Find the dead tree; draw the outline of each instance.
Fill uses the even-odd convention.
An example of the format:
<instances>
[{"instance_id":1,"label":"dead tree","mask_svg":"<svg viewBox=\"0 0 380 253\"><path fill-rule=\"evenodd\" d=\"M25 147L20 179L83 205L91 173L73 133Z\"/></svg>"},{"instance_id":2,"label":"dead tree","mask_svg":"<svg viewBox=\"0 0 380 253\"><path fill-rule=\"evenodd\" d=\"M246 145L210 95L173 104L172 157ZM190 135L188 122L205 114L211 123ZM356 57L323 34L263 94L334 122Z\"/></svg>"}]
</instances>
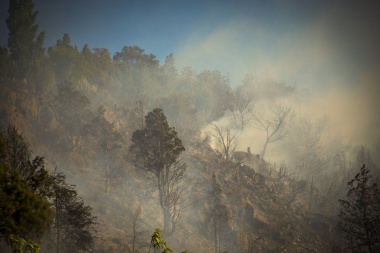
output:
<instances>
[{"instance_id":1,"label":"dead tree","mask_svg":"<svg viewBox=\"0 0 380 253\"><path fill-rule=\"evenodd\" d=\"M127 235L130 239L126 246L128 253L137 253L140 251L136 248L140 242L143 233L140 227L141 221L141 214L142 210L140 204L134 211L130 219L129 224L130 229Z\"/></svg>"},{"instance_id":2,"label":"dead tree","mask_svg":"<svg viewBox=\"0 0 380 253\"><path fill-rule=\"evenodd\" d=\"M245 126L249 123L252 118L253 102L253 96L249 93L244 90L242 86L238 86L235 91L228 91L226 95L226 106L230 111L233 117L234 122L237 128L243 131Z\"/></svg>"},{"instance_id":3,"label":"dead tree","mask_svg":"<svg viewBox=\"0 0 380 253\"><path fill-rule=\"evenodd\" d=\"M228 163L232 160L234 152L235 152L236 148L235 137L228 128L224 132L222 128L221 128L214 124L210 124L212 125L210 127L213 131L209 133L215 138L218 144L221 148L222 158L223 156L224 161Z\"/></svg>"},{"instance_id":4,"label":"dead tree","mask_svg":"<svg viewBox=\"0 0 380 253\"><path fill-rule=\"evenodd\" d=\"M284 138L289 132L289 122L293 119L295 115L294 111L291 107L285 106L281 106L277 105L269 109L269 114L258 113L257 111L253 113L254 120L255 118L254 126L259 129L265 131L266 135L266 139L261 153L261 158L264 159L264 158L268 144L278 141Z\"/></svg>"}]
</instances>

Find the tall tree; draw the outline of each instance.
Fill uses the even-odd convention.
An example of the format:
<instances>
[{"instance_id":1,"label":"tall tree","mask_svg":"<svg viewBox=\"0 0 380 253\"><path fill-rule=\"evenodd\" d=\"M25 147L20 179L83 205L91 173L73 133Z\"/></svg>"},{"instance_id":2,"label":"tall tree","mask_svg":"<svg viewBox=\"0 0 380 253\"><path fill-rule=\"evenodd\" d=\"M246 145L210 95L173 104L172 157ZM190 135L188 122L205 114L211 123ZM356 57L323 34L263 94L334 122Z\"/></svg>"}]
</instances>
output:
<instances>
[{"instance_id":1,"label":"tall tree","mask_svg":"<svg viewBox=\"0 0 380 253\"><path fill-rule=\"evenodd\" d=\"M53 68L53 72L55 76L56 83L60 83L63 82L69 78L72 81L76 81L78 76L78 72L81 67L80 64L80 54L76 48L71 45L71 39L69 34L65 33L62 38L58 40L54 46L48 48L47 52L49 57L49 63L51 68Z\"/></svg>"},{"instance_id":2,"label":"tall tree","mask_svg":"<svg viewBox=\"0 0 380 253\"><path fill-rule=\"evenodd\" d=\"M379 198L380 191L378 181L371 179L370 170L364 164L355 178L348 183L349 189L347 195L347 200L339 200L341 210L340 208L338 227L343 236L348 240L349 246L351 248L356 252L379 252L380 248L380 196Z\"/></svg>"},{"instance_id":3,"label":"tall tree","mask_svg":"<svg viewBox=\"0 0 380 253\"><path fill-rule=\"evenodd\" d=\"M86 206L82 198L78 196L75 186L66 183L64 174L59 173L54 177L55 181L53 189L55 193L53 201L55 212L55 220L50 233L51 238L55 243L55 253L63 252L61 253L75 252L89 250L92 248L95 230L96 218L93 214L91 206Z\"/></svg>"},{"instance_id":4,"label":"tall tree","mask_svg":"<svg viewBox=\"0 0 380 253\"><path fill-rule=\"evenodd\" d=\"M212 179L211 189L209 193L211 201L210 200L211 208L210 212L211 230L212 234L214 243L214 252L217 253L221 252L223 244L223 236L229 226L230 214L225 204L223 204L222 197L222 190L220 185L216 178L215 172L214 174L213 172Z\"/></svg>"},{"instance_id":5,"label":"tall tree","mask_svg":"<svg viewBox=\"0 0 380 253\"><path fill-rule=\"evenodd\" d=\"M52 194L51 189L52 184L52 180L44 166L44 158L37 156L32 160L32 152L29 146L29 144L24 138L22 134L13 126L9 126L7 131L4 137L4 154L0 158L0 162L6 164L19 174L23 180L25 180L28 184L30 189L34 191L38 194L45 197L51 197Z\"/></svg>"},{"instance_id":6,"label":"tall tree","mask_svg":"<svg viewBox=\"0 0 380 253\"><path fill-rule=\"evenodd\" d=\"M182 146L182 142L178 137L174 127L170 127L162 109L156 108L145 117L145 127L134 132L132 136L132 144L129 149L134 156L133 161L136 167L145 170L154 182L155 186L158 190L159 196L159 202L163 212L164 218L164 232L169 233L174 232L176 223L180 220L180 209L179 205L183 193L184 185L184 175L186 168L186 164L179 160L179 156L186 149Z\"/></svg>"},{"instance_id":7,"label":"tall tree","mask_svg":"<svg viewBox=\"0 0 380 253\"><path fill-rule=\"evenodd\" d=\"M123 140L122 136L119 132L114 129L114 125L107 120L105 116L105 109L102 105L98 110L98 116L96 117L85 127L88 132L96 141L101 149L104 160L105 182L105 192L109 192L110 188L114 182L113 181L124 176L123 170L126 160L122 154L124 150L122 148L122 144Z\"/></svg>"},{"instance_id":8,"label":"tall tree","mask_svg":"<svg viewBox=\"0 0 380 253\"><path fill-rule=\"evenodd\" d=\"M18 239L39 239L47 229L52 220L52 213L51 204L47 197L51 196L49 181L46 178L47 174L43 167L37 167L29 162L22 163L26 168L21 169L20 163L11 163L14 160L23 160L23 157L19 158L9 159L9 146L6 145L8 136L3 137L2 133L0 133L0 215L1 219L0 226L0 239L10 243L14 250L21 245L12 243L12 237ZM11 166L17 164L18 170ZM28 173L21 174L25 169Z\"/></svg>"},{"instance_id":9,"label":"tall tree","mask_svg":"<svg viewBox=\"0 0 380 253\"><path fill-rule=\"evenodd\" d=\"M9 0L9 7L8 11L9 15L6 21L8 29L9 29L8 46L10 50L10 56L17 68L18 69L20 78L27 78L36 72L45 50L43 45L45 34L41 31L37 36L38 26L35 22L38 14L38 12L33 10L34 8L34 4L33 0Z\"/></svg>"},{"instance_id":10,"label":"tall tree","mask_svg":"<svg viewBox=\"0 0 380 253\"><path fill-rule=\"evenodd\" d=\"M10 235L16 235L25 238L39 239L46 230L52 219L52 214L49 201L29 188L27 182L23 180L19 174L6 164L0 164L0 214L1 218L0 229L0 238L5 240L8 243L10 243Z\"/></svg>"}]
</instances>

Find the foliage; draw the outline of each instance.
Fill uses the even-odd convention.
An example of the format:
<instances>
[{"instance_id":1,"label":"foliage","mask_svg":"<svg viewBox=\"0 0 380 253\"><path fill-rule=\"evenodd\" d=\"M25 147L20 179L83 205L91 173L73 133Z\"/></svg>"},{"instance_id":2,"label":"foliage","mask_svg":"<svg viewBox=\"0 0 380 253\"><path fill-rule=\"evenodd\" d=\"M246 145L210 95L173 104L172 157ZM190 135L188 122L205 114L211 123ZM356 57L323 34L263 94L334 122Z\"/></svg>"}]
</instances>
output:
<instances>
[{"instance_id":1,"label":"foliage","mask_svg":"<svg viewBox=\"0 0 380 253\"><path fill-rule=\"evenodd\" d=\"M362 252L379 252L375 250L380 248L380 200L379 196L380 192L378 182L379 181L371 179L370 170L364 164L353 180L348 183L349 189L347 193L347 200L339 200L340 205L340 209L338 227L339 230L350 245L352 249Z\"/></svg>"},{"instance_id":2,"label":"foliage","mask_svg":"<svg viewBox=\"0 0 380 253\"><path fill-rule=\"evenodd\" d=\"M3 219L0 225L0 236L10 244L10 235L12 234L26 238L40 238L48 227L52 220L52 214L51 205L48 199L51 194L51 182L48 174L43 165L43 159L38 157L32 161L30 161L31 154L29 149L29 145L17 131L14 127L9 127L5 138L0 132L0 216Z\"/></svg>"},{"instance_id":3,"label":"foliage","mask_svg":"<svg viewBox=\"0 0 380 253\"><path fill-rule=\"evenodd\" d=\"M34 9L34 5L33 0L13 0L9 2L9 7L8 11L9 15L6 21L9 30L8 45L10 52L10 57L16 65L19 72L19 77L23 78L27 78L34 74L37 71L44 52L43 44L44 38L44 32L39 33L37 37L38 26L35 22L38 14Z\"/></svg>"},{"instance_id":4,"label":"foliage","mask_svg":"<svg viewBox=\"0 0 380 253\"><path fill-rule=\"evenodd\" d=\"M163 240L162 239L161 230L158 228L156 228L155 231L151 237L151 246L155 249L161 249L163 250L162 253L166 253L173 252L168 246L167 242ZM183 252L181 253L189 253L187 250Z\"/></svg>"},{"instance_id":5,"label":"foliage","mask_svg":"<svg viewBox=\"0 0 380 253\"><path fill-rule=\"evenodd\" d=\"M30 189L40 195L46 197L51 197L52 193L51 188L53 182L49 175L48 171L44 167L44 158L37 156L32 161L32 152L30 149L29 144L24 138L22 134L13 126L9 126L7 130L6 134L4 138L4 153L2 162L9 165L10 167L20 175L22 179L26 181Z\"/></svg>"},{"instance_id":6,"label":"foliage","mask_svg":"<svg viewBox=\"0 0 380 253\"><path fill-rule=\"evenodd\" d=\"M129 65L137 65L158 66L158 60L155 60L155 56L152 54L148 54L150 55L144 54L145 50L135 45L136 46L124 46L121 52L116 52L113 59L116 61L120 61Z\"/></svg>"},{"instance_id":7,"label":"foliage","mask_svg":"<svg viewBox=\"0 0 380 253\"><path fill-rule=\"evenodd\" d=\"M185 149L174 128L169 126L167 119L162 110L163 109L156 108L145 117L145 127L134 132L132 136L132 144L129 149L134 156L134 161L135 166L145 171L150 175L156 186L159 192L159 202L164 213L164 230L167 232L173 232L175 228L175 224L180 217L179 207L178 205L183 189L184 173L187 165L179 160L179 156Z\"/></svg>"},{"instance_id":8,"label":"foliage","mask_svg":"<svg viewBox=\"0 0 380 253\"><path fill-rule=\"evenodd\" d=\"M52 212L50 202L46 199L30 189L26 181L22 179L20 175L10 167L7 165L2 163L0 166L0 217L2 217L2 221L0 225L0 236L9 243L11 234L17 235L26 238L40 238L44 232L45 232L52 220Z\"/></svg>"},{"instance_id":9,"label":"foliage","mask_svg":"<svg viewBox=\"0 0 380 253\"><path fill-rule=\"evenodd\" d=\"M12 235L14 234L10 235L10 243L14 253L38 253L40 250L40 243L38 242L34 242L31 240L30 239L27 241L24 239L16 235Z\"/></svg>"},{"instance_id":10,"label":"foliage","mask_svg":"<svg viewBox=\"0 0 380 253\"><path fill-rule=\"evenodd\" d=\"M54 71L56 83L60 83L66 81L68 78L73 81L77 81L82 73L83 68L81 62L82 58L81 55L77 49L73 47L70 43L71 39L69 34L65 33L61 39L57 40L56 45L48 48L49 62Z\"/></svg>"},{"instance_id":11,"label":"foliage","mask_svg":"<svg viewBox=\"0 0 380 253\"><path fill-rule=\"evenodd\" d=\"M55 241L55 245L57 249L57 253L61 250L64 252L74 252L82 250L90 250L93 243L95 229L94 229L96 217L93 215L91 207L85 206L82 198L78 196L77 192L74 186L66 183L64 174L59 173L53 178L55 179L54 188L55 196L53 200L55 212L55 220L49 235L55 237L51 239Z\"/></svg>"}]
</instances>

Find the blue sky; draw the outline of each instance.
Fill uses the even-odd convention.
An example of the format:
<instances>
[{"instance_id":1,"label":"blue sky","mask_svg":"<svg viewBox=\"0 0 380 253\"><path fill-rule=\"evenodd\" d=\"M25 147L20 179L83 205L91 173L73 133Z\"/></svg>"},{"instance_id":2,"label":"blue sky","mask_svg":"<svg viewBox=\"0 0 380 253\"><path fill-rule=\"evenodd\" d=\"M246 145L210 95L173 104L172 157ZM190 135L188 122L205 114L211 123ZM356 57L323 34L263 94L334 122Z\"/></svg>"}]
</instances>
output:
<instances>
[{"instance_id":1,"label":"blue sky","mask_svg":"<svg viewBox=\"0 0 380 253\"><path fill-rule=\"evenodd\" d=\"M87 43L92 48L99 47L109 49L112 54L126 45L137 45L145 49L146 53L154 53L162 63L168 53L174 53L177 63L181 67L189 65L200 71L204 69L217 69L231 78L231 85L238 85L247 73L269 76L292 85L308 87L338 79L336 75L341 75L341 79L351 80L365 68L371 68L379 64L379 31L378 27L380 4L372 3L363 4L353 1L298 1L294 0L284 1L206 1L142 0L138 1L120 0L107 1L103 0L35 0L35 8L39 13L37 21L40 29L46 32L45 46L49 47L62 37L63 33L69 33L73 44L80 49ZM5 22L8 0L1 0L1 44L6 44L7 30Z\"/></svg>"},{"instance_id":2,"label":"blue sky","mask_svg":"<svg viewBox=\"0 0 380 253\"><path fill-rule=\"evenodd\" d=\"M107 1L103 0L35 0L35 8L39 13L37 22L41 31L46 31L45 47L52 46L65 33L69 33L73 44L81 49L85 43L91 47L107 48L112 53L119 51L126 45L137 45L143 48L146 52L155 54L162 63L168 54L174 53L178 67L191 66L199 72L204 69L219 69L222 73L230 77L232 86L240 84L247 73L270 77L288 84L308 89L318 86L345 85L356 85L364 71L378 72L380 66L379 62L380 28L378 30L380 6L377 2L343 1L303 1L299 0L277 1L228 1L224 0L214 1L206 1L142 0L138 1L120 0ZM7 32L5 21L7 16L8 0L1 0L1 22L0 26L1 44L6 44Z\"/></svg>"},{"instance_id":3,"label":"blue sky","mask_svg":"<svg viewBox=\"0 0 380 253\"><path fill-rule=\"evenodd\" d=\"M137 45L154 54L162 61L170 52L181 57L178 61L182 66L190 65L198 69L220 69L222 73L231 76L234 82L239 82L245 74L235 74L233 69L229 69L229 63L222 64L220 59L212 60L213 55L206 54L197 59L192 58L188 63L182 54L184 51L188 54L197 47L201 46L203 40L210 39L209 36L227 27L234 30L225 30L237 39L231 41L232 37L227 41L235 44L228 46L227 52L218 52L219 57L223 53L227 56L223 61L227 61L233 52L237 53L236 57L240 57L246 54L239 49L246 47L255 47L272 55L271 46L289 31L293 32L306 29L308 24L313 21L322 7L321 2L295 1L290 1L286 4L280 1L156 1L145 0L139 1L117 0L112 1L98 0L35 0L35 8L39 13L37 21L40 29L46 32L45 46L49 47L62 37L63 33L69 33L73 43L80 49L87 43L91 48L98 47L108 48L112 53L120 50L125 45ZM6 43L7 31L5 20L8 1L2 0L1 7L1 45ZM253 34L257 28L267 31L264 38L254 38ZM216 46L220 44L224 41L217 41ZM210 59L205 59L210 55Z\"/></svg>"}]
</instances>

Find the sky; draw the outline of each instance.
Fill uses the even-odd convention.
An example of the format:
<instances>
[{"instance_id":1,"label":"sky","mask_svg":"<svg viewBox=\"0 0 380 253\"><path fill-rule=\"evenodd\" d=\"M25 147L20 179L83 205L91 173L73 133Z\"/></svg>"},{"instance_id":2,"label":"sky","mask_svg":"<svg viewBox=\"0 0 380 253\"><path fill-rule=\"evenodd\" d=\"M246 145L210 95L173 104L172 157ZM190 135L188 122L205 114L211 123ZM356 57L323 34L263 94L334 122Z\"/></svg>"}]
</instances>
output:
<instances>
[{"instance_id":1,"label":"sky","mask_svg":"<svg viewBox=\"0 0 380 253\"><path fill-rule=\"evenodd\" d=\"M162 65L166 56L173 52L178 69L189 65L199 73L204 69L217 69L230 78L231 86L240 85L247 72L263 78L268 78L294 86L303 94L308 103L303 105L303 110L317 118L327 116L337 125L340 132L352 138L375 141L374 146L380 151L380 101L379 97L380 93L380 1L350 1L280 0L276 1L262 0L255 1L199 0L140 0L136 1L122 0L35 0L35 8L38 12L39 31L46 31L45 47L51 46L66 33L70 35L72 44L81 49L85 43L91 48L107 48L112 54L121 50L123 46L136 45L157 56ZM7 16L8 0L0 0L0 44L7 44L7 29L5 21Z\"/></svg>"},{"instance_id":2,"label":"sky","mask_svg":"<svg viewBox=\"0 0 380 253\"><path fill-rule=\"evenodd\" d=\"M179 67L190 66L199 71L206 69L217 69L231 78L231 85L239 85L247 73L268 76L291 85L310 88L314 85L330 86L330 82L338 83L353 84L363 70L375 71L379 69L379 54L380 34L378 27L380 6L376 1L299 1L294 0L282 1L230 1L222 0L209 1L141 0L137 1L121 0L106 1L102 0L35 0L35 8L38 12L39 31L46 31L45 47L51 46L67 32L70 36L73 44L81 49L85 43L91 48L106 48L112 53L119 51L126 45L137 45L144 49L146 53L153 53L162 63L167 55L173 53ZM0 27L1 37L0 44L6 44L7 30L5 20L7 16L8 0L1 0L1 22Z\"/></svg>"}]
</instances>

